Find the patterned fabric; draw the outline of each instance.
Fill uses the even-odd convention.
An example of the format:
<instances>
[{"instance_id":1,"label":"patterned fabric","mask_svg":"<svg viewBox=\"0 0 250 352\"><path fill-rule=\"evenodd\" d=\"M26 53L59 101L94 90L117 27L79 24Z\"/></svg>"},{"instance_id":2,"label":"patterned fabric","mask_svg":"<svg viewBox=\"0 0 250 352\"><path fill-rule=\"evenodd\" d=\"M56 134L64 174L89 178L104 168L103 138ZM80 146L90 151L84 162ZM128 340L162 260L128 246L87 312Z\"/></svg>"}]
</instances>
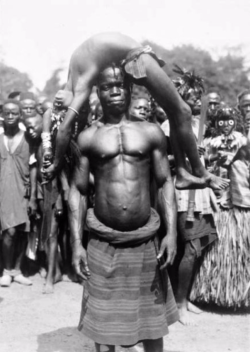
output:
<instances>
[{"instance_id":1,"label":"patterned fabric","mask_svg":"<svg viewBox=\"0 0 250 352\"><path fill-rule=\"evenodd\" d=\"M105 241L95 234L90 233L87 250L89 267L91 274L90 278L85 284L83 295L82 310L78 329L94 341L100 344L111 345L132 345L146 339L158 339L168 333L168 326L179 320L178 312L166 270L160 271L157 263L155 238L138 245L113 245Z\"/></svg>"},{"instance_id":2,"label":"patterned fabric","mask_svg":"<svg viewBox=\"0 0 250 352\"><path fill-rule=\"evenodd\" d=\"M125 60L122 61L122 65L124 68L125 72L131 76L135 79L145 78L147 76L146 74L146 70L144 62L142 57L140 56L143 54L147 54L151 55L159 64L161 68L162 67L166 64L163 60L158 58L150 46L144 46L146 47L142 47L131 50L128 54Z\"/></svg>"},{"instance_id":3,"label":"patterned fabric","mask_svg":"<svg viewBox=\"0 0 250 352\"><path fill-rule=\"evenodd\" d=\"M213 138L204 139L204 142L208 158L213 155L217 154L218 150L222 151L227 152L228 156L227 157L227 161L223 164L228 167L223 167L219 160L208 164L208 171L220 177L225 178L230 178L229 171L229 166L240 147L246 144L246 137L239 132L234 131L228 136L221 135ZM232 206L231 202L230 187L227 187L224 191L217 191L217 203L218 203L225 208L229 208Z\"/></svg>"},{"instance_id":4,"label":"patterned fabric","mask_svg":"<svg viewBox=\"0 0 250 352\"><path fill-rule=\"evenodd\" d=\"M210 188L207 188L203 189L195 190L195 199L194 212L198 212L202 214L212 214L213 210L211 206L211 199L212 197L216 203L216 199L215 196L213 192ZM180 212L184 212L188 211L189 205L189 190L175 190L177 203L177 211Z\"/></svg>"},{"instance_id":5,"label":"patterned fabric","mask_svg":"<svg viewBox=\"0 0 250 352\"><path fill-rule=\"evenodd\" d=\"M160 226L160 218L157 212L151 207L151 213L149 218L147 222L144 226L133 231L128 231L124 232L115 230L105 225L98 220L94 213L94 208L89 208L88 210L86 223L89 230L98 235L102 239L110 243L118 245L124 243L133 245L134 244L139 244L144 242L152 237L154 237L156 232Z\"/></svg>"},{"instance_id":6,"label":"patterned fabric","mask_svg":"<svg viewBox=\"0 0 250 352\"><path fill-rule=\"evenodd\" d=\"M245 162L238 160L231 165L229 176L231 181L230 186L231 200L233 205L245 208L250 208L250 171L249 166L250 168L249 162L245 161Z\"/></svg>"},{"instance_id":7,"label":"patterned fabric","mask_svg":"<svg viewBox=\"0 0 250 352\"><path fill-rule=\"evenodd\" d=\"M178 222L177 220L178 228L178 232L180 235L183 241L188 241L206 236L208 236L212 235L213 239L217 238L214 220L213 221L213 217L211 214L203 215L196 213L194 215L195 219L192 223L191 221L186 221L187 216L187 212L180 212L182 213L178 213ZM212 241L211 239L210 244ZM214 237L215 234L215 238Z\"/></svg>"},{"instance_id":8,"label":"patterned fabric","mask_svg":"<svg viewBox=\"0 0 250 352\"><path fill-rule=\"evenodd\" d=\"M229 165L232 162L233 158L240 147L246 144L246 138L240 132L234 131L228 136L221 135L214 138L209 138L204 140L206 150L208 158L212 155L217 154L218 151L224 151L228 153L228 157L225 165ZM222 166L219 161L214 161L216 162L209 163L209 171L218 176L224 178L228 178L228 172L227 168L223 167Z\"/></svg>"}]
</instances>

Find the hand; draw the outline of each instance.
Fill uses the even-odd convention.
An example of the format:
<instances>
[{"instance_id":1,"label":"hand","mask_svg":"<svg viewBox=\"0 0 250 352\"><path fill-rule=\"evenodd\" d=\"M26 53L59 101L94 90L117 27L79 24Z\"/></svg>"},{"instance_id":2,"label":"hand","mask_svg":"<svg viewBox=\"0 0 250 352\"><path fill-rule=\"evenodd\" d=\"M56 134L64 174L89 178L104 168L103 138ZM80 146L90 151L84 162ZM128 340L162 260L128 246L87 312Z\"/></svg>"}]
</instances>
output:
<instances>
[{"instance_id":1,"label":"hand","mask_svg":"<svg viewBox=\"0 0 250 352\"><path fill-rule=\"evenodd\" d=\"M199 157L200 157L204 156L205 152L205 148L201 146L198 145L197 147L199 155Z\"/></svg>"},{"instance_id":2,"label":"hand","mask_svg":"<svg viewBox=\"0 0 250 352\"><path fill-rule=\"evenodd\" d=\"M52 164L53 156L52 149L50 148L46 148L45 150L44 148L43 155L43 168L47 168Z\"/></svg>"},{"instance_id":3,"label":"hand","mask_svg":"<svg viewBox=\"0 0 250 352\"><path fill-rule=\"evenodd\" d=\"M29 201L28 208L28 213L30 217L32 217L36 218L37 212L37 203L35 198L31 198Z\"/></svg>"},{"instance_id":4,"label":"hand","mask_svg":"<svg viewBox=\"0 0 250 352\"><path fill-rule=\"evenodd\" d=\"M222 151L219 151L218 154L218 160L220 163L221 164L227 163L226 162L228 157L226 152Z\"/></svg>"},{"instance_id":5,"label":"hand","mask_svg":"<svg viewBox=\"0 0 250 352\"><path fill-rule=\"evenodd\" d=\"M87 255L86 251L78 241L75 241L73 245L72 260L72 264L75 270L76 274L84 280L86 280L90 277L90 273L87 261Z\"/></svg>"},{"instance_id":6,"label":"hand","mask_svg":"<svg viewBox=\"0 0 250 352\"><path fill-rule=\"evenodd\" d=\"M162 240L159 253L157 257L158 261L159 260L163 257L165 250L167 254L167 260L162 264L160 268L161 270L165 268L166 266L170 264L171 265L173 264L176 254L177 251L176 236L166 235Z\"/></svg>"},{"instance_id":7,"label":"hand","mask_svg":"<svg viewBox=\"0 0 250 352\"><path fill-rule=\"evenodd\" d=\"M51 164L50 166L46 168L42 168L41 171L42 175L43 173L43 177L45 180L45 182L42 182L42 184L47 183L55 177L56 171L54 164Z\"/></svg>"}]
</instances>

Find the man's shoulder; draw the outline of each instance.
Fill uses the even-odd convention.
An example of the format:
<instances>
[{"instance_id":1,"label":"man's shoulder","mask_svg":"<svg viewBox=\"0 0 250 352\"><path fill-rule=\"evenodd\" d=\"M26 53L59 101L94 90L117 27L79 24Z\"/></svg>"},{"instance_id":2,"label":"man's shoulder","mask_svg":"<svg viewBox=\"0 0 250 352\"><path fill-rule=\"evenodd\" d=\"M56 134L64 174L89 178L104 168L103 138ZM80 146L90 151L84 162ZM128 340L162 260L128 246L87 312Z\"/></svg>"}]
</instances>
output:
<instances>
[{"instance_id":1,"label":"man's shoulder","mask_svg":"<svg viewBox=\"0 0 250 352\"><path fill-rule=\"evenodd\" d=\"M82 148L84 149L90 144L93 139L95 134L98 129L98 125L95 123L89 127L85 129L79 134L77 142L81 150Z\"/></svg>"},{"instance_id":2,"label":"man's shoulder","mask_svg":"<svg viewBox=\"0 0 250 352\"><path fill-rule=\"evenodd\" d=\"M157 143L162 143L162 141L166 139L164 133L158 124L149 122L145 122L145 123L143 126L144 130L149 136L151 140Z\"/></svg>"}]
</instances>

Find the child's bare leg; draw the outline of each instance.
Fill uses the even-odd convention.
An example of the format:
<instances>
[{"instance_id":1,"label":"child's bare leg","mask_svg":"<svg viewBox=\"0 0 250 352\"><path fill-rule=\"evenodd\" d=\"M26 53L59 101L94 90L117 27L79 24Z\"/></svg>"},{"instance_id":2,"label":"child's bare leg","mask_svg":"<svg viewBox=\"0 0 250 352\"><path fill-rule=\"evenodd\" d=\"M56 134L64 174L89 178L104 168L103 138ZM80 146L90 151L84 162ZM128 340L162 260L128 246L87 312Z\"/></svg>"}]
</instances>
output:
<instances>
[{"instance_id":1,"label":"child's bare leg","mask_svg":"<svg viewBox=\"0 0 250 352\"><path fill-rule=\"evenodd\" d=\"M56 265L57 258L57 254L58 238L57 240L58 232L58 225L57 221L55 217L55 209L53 209L52 220L51 225L51 229L47 245L47 251L48 269L45 286L43 292L43 293L47 294L49 293L53 293L53 286L54 282Z\"/></svg>"},{"instance_id":2,"label":"child's bare leg","mask_svg":"<svg viewBox=\"0 0 250 352\"><path fill-rule=\"evenodd\" d=\"M95 343L95 346L96 352L115 352L115 346L109 345L102 345L98 343Z\"/></svg>"},{"instance_id":3,"label":"child's bare leg","mask_svg":"<svg viewBox=\"0 0 250 352\"><path fill-rule=\"evenodd\" d=\"M201 188L209 186L215 189L220 189L225 187L229 184L227 181L210 174L205 168L201 162L198 152L196 143L191 125L191 113L190 109L184 101L182 100L170 79L167 75L160 67L156 60L148 54L142 54L143 61L145 65L147 76L140 81L147 87L147 88L153 96L166 112L169 118L170 126L173 140L175 141L173 148L177 159L177 179L176 186L181 189L188 188ZM184 153L186 153L191 165L194 176L187 172L187 169L185 165ZM202 178L202 180L196 179L198 178Z\"/></svg>"}]
</instances>

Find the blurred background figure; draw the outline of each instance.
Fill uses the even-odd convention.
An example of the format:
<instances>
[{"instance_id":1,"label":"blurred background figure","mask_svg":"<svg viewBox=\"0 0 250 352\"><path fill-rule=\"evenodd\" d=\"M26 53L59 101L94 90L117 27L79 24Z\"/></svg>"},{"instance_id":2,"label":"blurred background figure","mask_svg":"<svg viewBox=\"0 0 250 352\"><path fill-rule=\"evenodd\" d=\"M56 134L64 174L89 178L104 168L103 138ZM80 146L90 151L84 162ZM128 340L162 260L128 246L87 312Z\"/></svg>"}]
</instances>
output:
<instances>
[{"instance_id":1,"label":"blurred background figure","mask_svg":"<svg viewBox=\"0 0 250 352\"><path fill-rule=\"evenodd\" d=\"M150 107L150 103L148 99L145 97L140 97L132 99L129 110L130 115L134 118L148 121L151 111Z\"/></svg>"},{"instance_id":2,"label":"blurred background figure","mask_svg":"<svg viewBox=\"0 0 250 352\"><path fill-rule=\"evenodd\" d=\"M238 95L238 108L243 118L243 120L250 111L250 89L247 90L245 90Z\"/></svg>"},{"instance_id":3,"label":"blurred background figure","mask_svg":"<svg viewBox=\"0 0 250 352\"><path fill-rule=\"evenodd\" d=\"M29 92L22 92L20 95L20 102L23 116L24 120L26 116L32 116L36 110L36 106L37 104L36 99L33 93Z\"/></svg>"}]
</instances>

